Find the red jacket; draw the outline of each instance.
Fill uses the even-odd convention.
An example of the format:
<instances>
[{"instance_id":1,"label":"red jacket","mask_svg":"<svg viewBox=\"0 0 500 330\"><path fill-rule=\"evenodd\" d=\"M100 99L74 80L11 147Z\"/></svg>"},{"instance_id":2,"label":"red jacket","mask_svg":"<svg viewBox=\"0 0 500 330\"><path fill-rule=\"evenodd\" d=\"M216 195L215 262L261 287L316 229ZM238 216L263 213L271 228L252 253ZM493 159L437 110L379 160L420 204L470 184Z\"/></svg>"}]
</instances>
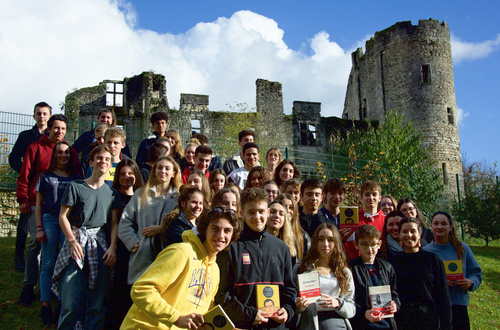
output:
<instances>
[{"instance_id":1,"label":"red jacket","mask_svg":"<svg viewBox=\"0 0 500 330\"><path fill-rule=\"evenodd\" d=\"M19 204L27 203L31 206L36 206L36 184L40 174L48 169L53 149L55 144L44 134L39 140L29 145L29 146L24 156L21 172L17 180L16 197ZM81 174L81 166L78 158L78 154L74 148L71 149L73 160L73 168L78 169L77 173Z\"/></svg>"},{"instance_id":2,"label":"red jacket","mask_svg":"<svg viewBox=\"0 0 500 330\"><path fill-rule=\"evenodd\" d=\"M358 211L359 213L359 226L366 225L371 225L375 226L380 233L382 233L385 220L385 216L381 210L378 211L376 215L373 216L373 220L364 216L365 212L362 208ZM354 241L349 241L344 244L344 249L348 254L350 261L360 256L359 251L354 245Z\"/></svg>"},{"instance_id":3,"label":"red jacket","mask_svg":"<svg viewBox=\"0 0 500 330\"><path fill-rule=\"evenodd\" d=\"M190 169L188 165L184 170L181 177L182 181L183 184L187 184L187 181L190 174L193 170L195 168L191 169ZM205 173L205 174L207 178L208 179L210 175L209 171L207 170Z\"/></svg>"}]
</instances>

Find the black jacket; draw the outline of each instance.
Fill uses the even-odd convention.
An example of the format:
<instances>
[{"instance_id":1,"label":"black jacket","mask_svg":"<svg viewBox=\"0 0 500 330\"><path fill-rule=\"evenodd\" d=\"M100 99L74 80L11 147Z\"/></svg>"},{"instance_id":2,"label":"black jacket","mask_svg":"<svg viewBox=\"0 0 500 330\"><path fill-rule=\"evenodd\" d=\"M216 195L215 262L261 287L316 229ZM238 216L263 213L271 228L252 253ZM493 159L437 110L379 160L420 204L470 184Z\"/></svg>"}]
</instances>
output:
<instances>
[{"instance_id":1,"label":"black jacket","mask_svg":"<svg viewBox=\"0 0 500 330\"><path fill-rule=\"evenodd\" d=\"M361 256L351 261L351 265L355 287L355 291L356 313L355 317L350 320L353 329L366 329L369 323L365 316L365 311L371 309L371 305L368 292L368 288L370 285L369 275ZM397 291L396 276L395 272L391 264L384 260L379 258L375 258L374 267L377 269L383 285L391 285L391 291L392 299L396 304L398 311L401 305ZM392 329L397 329L396 323L394 318L388 318L386 319L390 324Z\"/></svg>"},{"instance_id":2,"label":"black jacket","mask_svg":"<svg viewBox=\"0 0 500 330\"><path fill-rule=\"evenodd\" d=\"M279 324L272 320L259 326L252 325L257 313L256 294L256 284L277 284L280 288L280 306L286 309L288 316L288 321L292 319L295 309L296 287L293 277L291 258L288 246L278 238L270 234L265 230L261 232L254 232L246 224L239 240L231 244L229 250L221 252L217 257L217 262L220 268L220 283L219 290L215 298L215 303L222 306L237 328L252 329L285 329L285 324Z\"/></svg>"},{"instance_id":3,"label":"black jacket","mask_svg":"<svg viewBox=\"0 0 500 330\"><path fill-rule=\"evenodd\" d=\"M42 134L39 130L36 124L30 129L23 131L20 133L15 143L9 156L9 164L17 173L21 172L23 162L23 158L26 152L29 145L37 141L41 138Z\"/></svg>"}]
</instances>

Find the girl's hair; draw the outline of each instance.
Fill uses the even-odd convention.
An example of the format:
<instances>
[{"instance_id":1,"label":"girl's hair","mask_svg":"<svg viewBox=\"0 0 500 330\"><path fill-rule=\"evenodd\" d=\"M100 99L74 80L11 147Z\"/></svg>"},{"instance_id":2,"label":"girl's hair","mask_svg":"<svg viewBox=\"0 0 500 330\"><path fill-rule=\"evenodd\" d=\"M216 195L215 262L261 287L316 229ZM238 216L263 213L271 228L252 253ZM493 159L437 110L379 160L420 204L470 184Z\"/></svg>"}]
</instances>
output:
<instances>
[{"instance_id":1,"label":"girl's hair","mask_svg":"<svg viewBox=\"0 0 500 330\"><path fill-rule=\"evenodd\" d=\"M268 206L270 209L272 205L277 204L281 205L284 210L284 221L283 225L280 229L277 237L281 239L289 248L291 256L294 257L297 255L297 249L295 240L295 236L292 229L291 224L288 218L288 213L287 208L283 202L274 200Z\"/></svg>"},{"instance_id":2,"label":"girl's hair","mask_svg":"<svg viewBox=\"0 0 500 330\"><path fill-rule=\"evenodd\" d=\"M202 182L202 187L201 192L203 193L204 197L204 208L209 209L211 204L212 196L212 191L208 180L205 174L202 172L198 170L194 170L192 171L191 171L188 177L188 181L192 175L196 175L201 178Z\"/></svg>"},{"instance_id":3,"label":"girl's hair","mask_svg":"<svg viewBox=\"0 0 500 330\"><path fill-rule=\"evenodd\" d=\"M113 181L112 189L113 188L119 191L121 188L121 186L119 182L120 173L123 167L130 167L135 177L135 182L133 188L134 192L136 191L144 185L143 182L139 167L137 166L136 162L131 159L123 159L117 164Z\"/></svg>"},{"instance_id":4,"label":"girl's hair","mask_svg":"<svg viewBox=\"0 0 500 330\"><path fill-rule=\"evenodd\" d=\"M180 211L184 212L184 208L182 204L187 202L194 194L201 194L203 198L204 197L202 192L197 188L192 186L184 185L182 185L179 190L178 205L178 207Z\"/></svg>"},{"instance_id":5,"label":"girl's hair","mask_svg":"<svg viewBox=\"0 0 500 330\"><path fill-rule=\"evenodd\" d=\"M299 274L314 268L316 263L319 258L318 246L319 240L319 233L324 229L328 229L333 233L334 243L334 247L330 256L329 265L335 277L339 283L340 290L340 294L345 296L348 292L349 288L349 276L347 272L348 266L348 262L344 251L340 234L336 226L328 222L318 226L312 237L311 247L298 269Z\"/></svg>"},{"instance_id":6,"label":"girl's hair","mask_svg":"<svg viewBox=\"0 0 500 330\"><path fill-rule=\"evenodd\" d=\"M48 169L44 172L52 172L56 169L57 165L56 158L57 150L60 145L64 145L68 146L70 154L70 157L68 162L66 165L65 171L70 175L76 173L77 169L72 166L74 163L74 156L72 151L72 147L70 145L67 141L58 141L55 145L52 151L52 152Z\"/></svg>"},{"instance_id":7,"label":"girl's hair","mask_svg":"<svg viewBox=\"0 0 500 330\"><path fill-rule=\"evenodd\" d=\"M167 160L173 167L174 172L169 184L174 186L178 191L182 183L181 178L179 165L177 163L171 156L165 156L158 159L153 165L151 169L150 175L147 182L142 190L140 198L142 202L142 206L144 206L147 200L148 192L150 188L161 183L157 178L155 173L157 166L160 161Z\"/></svg>"},{"instance_id":8,"label":"girl's hair","mask_svg":"<svg viewBox=\"0 0 500 330\"><path fill-rule=\"evenodd\" d=\"M221 203L223 196L228 193L232 194L236 197L236 201L237 205L236 204L237 210L235 211L240 211L240 203L238 195L231 189L227 187L223 187L223 188L216 192L213 197L211 205L214 207L219 206L223 206Z\"/></svg>"},{"instance_id":9,"label":"girl's hair","mask_svg":"<svg viewBox=\"0 0 500 330\"><path fill-rule=\"evenodd\" d=\"M414 206L417 211L417 218L420 222L421 223L421 227L424 228L426 227L422 214L416 204L412 199L407 197L408 198L403 198L398 201L397 204L397 211L400 211L403 204L408 203L410 203Z\"/></svg>"},{"instance_id":10,"label":"girl's hair","mask_svg":"<svg viewBox=\"0 0 500 330\"><path fill-rule=\"evenodd\" d=\"M387 227L388 223L388 219L392 218L393 217L400 216L402 219L406 217L405 216L401 211L391 211L385 218L385 220L381 238L382 242L380 250L380 255L382 259L387 260L388 242L388 231Z\"/></svg>"},{"instance_id":11,"label":"girl's hair","mask_svg":"<svg viewBox=\"0 0 500 330\"><path fill-rule=\"evenodd\" d=\"M289 185L290 186L297 188L299 191L300 193L301 184L300 180L295 178L291 178L291 179L286 180L282 185L281 191L285 192Z\"/></svg>"},{"instance_id":12,"label":"girl's hair","mask_svg":"<svg viewBox=\"0 0 500 330\"><path fill-rule=\"evenodd\" d=\"M417 218L409 217L411 218L403 218L400 223L399 226L399 231L401 234L402 227L404 224L409 223L413 223L417 224L418 231L422 236L423 230L423 226L422 228L421 220Z\"/></svg>"},{"instance_id":13,"label":"girl's hair","mask_svg":"<svg viewBox=\"0 0 500 330\"><path fill-rule=\"evenodd\" d=\"M247 180L245 184L245 188L251 188L251 183L252 175L256 172L260 173L261 175L261 179L259 180L260 186L258 187L263 187L263 183L269 180L270 180L268 173L264 167L260 166L254 166L250 171L248 175Z\"/></svg>"},{"instance_id":14,"label":"girl's hair","mask_svg":"<svg viewBox=\"0 0 500 330\"><path fill-rule=\"evenodd\" d=\"M293 178L300 178L300 172L298 168L293 161L287 160L289 159L283 159L278 165L275 170L275 176L274 180L278 185L280 188L283 183L283 181L281 180L279 175L281 170L284 166L288 164L292 166L294 170Z\"/></svg>"},{"instance_id":15,"label":"girl's hair","mask_svg":"<svg viewBox=\"0 0 500 330\"><path fill-rule=\"evenodd\" d=\"M290 221L291 229L295 237L295 241L297 248L297 256L299 260L302 260L304 256L305 248L304 233L300 224L298 206L296 202L290 194L283 193L279 195L273 200L278 201L283 201L286 199L290 200L293 206L293 217L289 219Z\"/></svg>"},{"instance_id":16,"label":"girl's hair","mask_svg":"<svg viewBox=\"0 0 500 330\"><path fill-rule=\"evenodd\" d=\"M279 155L278 162L279 164L282 160L282 155L279 149L277 148L270 148L267 152L265 158L267 164L267 161L268 157L271 152L275 152Z\"/></svg>"},{"instance_id":17,"label":"girl's hair","mask_svg":"<svg viewBox=\"0 0 500 330\"><path fill-rule=\"evenodd\" d=\"M211 173L210 171L209 182L210 189L214 192L213 189L213 183L217 175L223 175L224 179L224 185L226 184L227 180L226 174L222 168L216 168L218 169L214 169Z\"/></svg>"},{"instance_id":18,"label":"girl's hair","mask_svg":"<svg viewBox=\"0 0 500 330\"><path fill-rule=\"evenodd\" d=\"M388 194L383 196L382 196L381 200L385 198L389 198L393 204L394 210L397 210L398 203L394 197L390 194Z\"/></svg>"},{"instance_id":19,"label":"girl's hair","mask_svg":"<svg viewBox=\"0 0 500 330\"><path fill-rule=\"evenodd\" d=\"M170 134L172 135L175 141L175 146L173 146L173 149L174 153L171 153L173 156L174 157L178 155L179 159L180 158L184 157L184 149L183 149L181 140L180 135L178 131L174 129L169 129L171 130L167 130L165 135Z\"/></svg>"},{"instance_id":20,"label":"girl's hair","mask_svg":"<svg viewBox=\"0 0 500 330\"><path fill-rule=\"evenodd\" d=\"M228 188L233 191L236 195L237 197L238 202L239 200L239 204L241 207L240 198L242 193L242 189L239 186L232 182L227 182L225 186L225 188Z\"/></svg>"},{"instance_id":21,"label":"girl's hair","mask_svg":"<svg viewBox=\"0 0 500 330\"><path fill-rule=\"evenodd\" d=\"M465 251L465 250L461 242L458 240L455 228L453 225L451 216L446 212L442 211L438 211L433 214L431 219L438 215L444 215L447 219L451 228L450 232L448 234L448 238L449 240L452 244L457 254L458 259L462 259L464 255ZM431 221L432 224L432 220Z\"/></svg>"},{"instance_id":22,"label":"girl's hair","mask_svg":"<svg viewBox=\"0 0 500 330\"><path fill-rule=\"evenodd\" d=\"M233 234L230 242L235 242L239 237L241 231L243 227L242 223L233 210L227 209L223 207L217 206L207 212L203 212L198 219L197 224L198 236L203 243L206 239L206 232L211 222L220 219L226 219L230 223L233 228Z\"/></svg>"}]
</instances>

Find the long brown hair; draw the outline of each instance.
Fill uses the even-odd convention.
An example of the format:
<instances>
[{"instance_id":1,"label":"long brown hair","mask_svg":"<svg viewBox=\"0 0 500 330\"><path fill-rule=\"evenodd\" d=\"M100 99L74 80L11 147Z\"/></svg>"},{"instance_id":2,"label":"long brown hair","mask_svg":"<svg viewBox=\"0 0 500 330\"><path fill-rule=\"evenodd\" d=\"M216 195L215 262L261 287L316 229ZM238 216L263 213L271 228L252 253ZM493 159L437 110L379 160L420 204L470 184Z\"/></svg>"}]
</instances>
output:
<instances>
[{"instance_id":1,"label":"long brown hair","mask_svg":"<svg viewBox=\"0 0 500 330\"><path fill-rule=\"evenodd\" d=\"M274 201L270 202L268 208L270 209L272 205L277 204L282 205L284 212L284 221L283 225L279 230L277 237L281 239L289 248L292 257L296 257L297 253L296 238L293 232L289 218L287 208L283 201L272 200Z\"/></svg>"},{"instance_id":2,"label":"long brown hair","mask_svg":"<svg viewBox=\"0 0 500 330\"><path fill-rule=\"evenodd\" d=\"M64 170L67 174L71 175L72 174L77 173L77 169L72 166L74 163L74 156L72 151L72 147L70 145L67 141L58 141L55 145L52 151L51 157L48 169L44 172L52 172L56 169L57 165L56 159L57 149L60 145L67 145L69 149L70 155L70 157L65 169Z\"/></svg>"},{"instance_id":3,"label":"long brown hair","mask_svg":"<svg viewBox=\"0 0 500 330\"><path fill-rule=\"evenodd\" d=\"M286 199L290 200L293 206L294 211L293 213L293 217L289 218L291 226L293 232L295 237L295 241L297 248L297 256L300 261L304 258L305 250L304 233L300 225L298 205L291 195L286 193L282 193L275 198L276 201L283 201Z\"/></svg>"},{"instance_id":4,"label":"long brown hair","mask_svg":"<svg viewBox=\"0 0 500 330\"><path fill-rule=\"evenodd\" d=\"M182 144L180 135L178 131L174 129L171 129L166 131L165 136L169 134L171 134L175 141L175 145L173 146L172 147L170 154L174 157L178 156L180 158L184 157L184 150Z\"/></svg>"},{"instance_id":5,"label":"long brown hair","mask_svg":"<svg viewBox=\"0 0 500 330\"><path fill-rule=\"evenodd\" d=\"M387 235L388 237L388 234L389 236L387 227L388 223L388 219L399 216L402 219L406 218L403 212L394 210L396 211L391 211L385 218L381 239L382 242L380 250L380 257L385 260L387 261L388 241Z\"/></svg>"},{"instance_id":6,"label":"long brown hair","mask_svg":"<svg viewBox=\"0 0 500 330\"><path fill-rule=\"evenodd\" d=\"M147 200L148 192L150 188L161 183L157 178L155 173L156 171L157 165L160 161L165 160L172 164L174 172L169 184L169 187L174 187L178 191L182 183L180 173L180 168L176 161L170 156L165 156L158 159L152 166L149 178L142 191L140 196L143 207Z\"/></svg>"},{"instance_id":7,"label":"long brown hair","mask_svg":"<svg viewBox=\"0 0 500 330\"><path fill-rule=\"evenodd\" d=\"M209 183L208 179L204 173L198 170L194 170L189 173L187 181L188 179L189 181L189 177L193 175L199 176L202 182L202 187L201 192L203 193L204 197L204 208L208 210L211 206L212 196L212 190Z\"/></svg>"},{"instance_id":8,"label":"long brown hair","mask_svg":"<svg viewBox=\"0 0 500 330\"><path fill-rule=\"evenodd\" d=\"M299 179L300 177L300 171L299 169L294 162L287 159L283 159L277 166L274 173L274 180L278 185L280 187L282 186L283 182L280 177L279 174L281 170L284 166L288 164L292 166L294 170L293 178Z\"/></svg>"},{"instance_id":9,"label":"long brown hair","mask_svg":"<svg viewBox=\"0 0 500 330\"><path fill-rule=\"evenodd\" d=\"M133 188L134 193L136 191L140 188L144 186L142 176L140 172L140 170L136 163L136 162L131 159L122 159L117 165L115 170L115 174L112 187L117 190L121 190L121 186L119 182L120 173L122 169L123 168L129 166L132 171L134 174L135 178L135 182Z\"/></svg>"},{"instance_id":10,"label":"long brown hair","mask_svg":"<svg viewBox=\"0 0 500 330\"><path fill-rule=\"evenodd\" d=\"M312 237L311 247L298 269L298 274L311 270L315 268L315 264L319 258L318 246L319 238L319 233L324 229L328 229L333 233L334 243L334 247L329 259L329 266L333 273L339 284L341 295L347 295L349 288L349 276L347 271L348 267L348 263L346 255L343 249L342 240L339 232L335 225L327 222L318 226Z\"/></svg>"},{"instance_id":11,"label":"long brown hair","mask_svg":"<svg viewBox=\"0 0 500 330\"><path fill-rule=\"evenodd\" d=\"M459 259L461 260L464 256L465 250L462 244L458 239L455 228L455 226L453 225L451 216L446 212L442 211L437 211L432 215L431 220L432 218L431 223L435 216L440 215L444 215L447 219L450 225L451 229L449 233L448 234L448 238L455 250L458 258Z\"/></svg>"}]
</instances>

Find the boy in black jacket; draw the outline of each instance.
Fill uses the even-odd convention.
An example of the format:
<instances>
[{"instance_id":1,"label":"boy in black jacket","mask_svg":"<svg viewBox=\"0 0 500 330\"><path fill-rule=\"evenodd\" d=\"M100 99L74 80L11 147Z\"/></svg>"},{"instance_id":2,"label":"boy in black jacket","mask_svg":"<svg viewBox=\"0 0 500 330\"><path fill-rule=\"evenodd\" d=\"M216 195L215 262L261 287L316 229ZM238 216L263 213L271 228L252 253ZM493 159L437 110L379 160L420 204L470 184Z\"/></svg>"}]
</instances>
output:
<instances>
[{"instance_id":1,"label":"boy in black jacket","mask_svg":"<svg viewBox=\"0 0 500 330\"><path fill-rule=\"evenodd\" d=\"M392 300L388 305L391 313L396 313L400 306L400 301L397 293L396 276L392 265L376 256L381 244L380 238L380 233L374 226L368 225L363 225L355 231L355 246L360 252L360 256L352 261L352 269L355 286L356 316L351 321L353 329L397 329L396 323L394 317L388 318L382 318L383 314L378 311L371 308L369 293L369 287L373 286L390 285L391 290Z\"/></svg>"},{"instance_id":2,"label":"boy in black jacket","mask_svg":"<svg viewBox=\"0 0 500 330\"><path fill-rule=\"evenodd\" d=\"M250 188L243 191L241 198L244 223L244 228L238 241L230 245L229 251L222 251L217 260L220 270L220 281L219 290L215 298L215 303L222 306L237 328L252 329L285 329L284 323L292 318L295 309L296 287L293 279L292 264L289 248L283 241L267 232L266 225L269 212L267 201L269 195L261 188ZM272 315L257 309L256 294L256 284L273 284L279 286L280 308Z\"/></svg>"}]
</instances>

